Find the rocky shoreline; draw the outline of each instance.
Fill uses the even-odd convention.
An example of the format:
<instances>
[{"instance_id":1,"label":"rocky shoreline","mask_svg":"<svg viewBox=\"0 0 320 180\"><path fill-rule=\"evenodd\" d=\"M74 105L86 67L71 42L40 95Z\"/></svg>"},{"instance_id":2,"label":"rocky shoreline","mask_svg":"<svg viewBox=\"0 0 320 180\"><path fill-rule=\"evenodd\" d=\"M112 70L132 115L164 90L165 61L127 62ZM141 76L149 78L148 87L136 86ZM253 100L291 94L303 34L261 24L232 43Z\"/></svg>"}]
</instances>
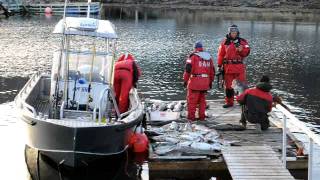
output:
<instances>
[{"instance_id":1,"label":"rocky shoreline","mask_svg":"<svg viewBox=\"0 0 320 180\"><path fill-rule=\"evenodd\" d=\"M296 13L320 13L320 0L299 0L301 1L293 0L237 0L239 1L233 0L106 0L103 2L106 6L115 7L124 7L147 8L152 8L159 9L163 8L170 9L178 9L201 10L223 11L228 12L232 11L235 12L259 12Z\"/></svg>"},{"instance_id":2,"label":"rocky shoreline","mask_svg":"<svg viewBox=\"0 0 320 180\"><path fill-rule=\"evenodd\" d=\"M129 4L150 5L150 4L163 6L166 5L173 5L178 6L176 5L195 6L217 6L224 7L222 6L235 7L242 7L265 8L292 8L315 9L320 9L320 1L318 0L105 0L102 2L107 3L114 3Z\"/></svg>"},{"instance_id":3,"label":"rocky shoreline","mask_svg":"<svg viewBox=\"0 0 320 180\"><path fill-rule=\"evenodd\" d=\"M171 9L200 10L211 10L215 11L236 12L268 12L273 13L271 12L286 13L320 13L320 9L303 9L295 7L293 8L283 8L285 7L277 8L265 8L249 7L245 7L215 6L204 6L198 5L200 6L179 5L165 5L161 4L157 5L153 4L129 4L123 3L125 4L119 3L105 3L105 6L114 7L133 8L131 7L137 8L141 8L162 9Z\"/></svg>"},{"instance_id":4,"label":"rocky shoreline","mask_svg":"<svg viewBox=\"0 0 320 180\"><path fill-rule=\"evenodd\" d=\"M270 13L274 12L281 13L313 13L320 14L320 0L93 0L93 2L100 2L109 7L138 8L165 9L205 10L232 12L263 12ZM44 3L53 3L52 1L46 0L26 0L25 3L27 4ZM55 3L63 3L65 0L56 0ZM71 3L76 2L84 2L79 0L70 0Z\"/></svg>"}]
</instances>

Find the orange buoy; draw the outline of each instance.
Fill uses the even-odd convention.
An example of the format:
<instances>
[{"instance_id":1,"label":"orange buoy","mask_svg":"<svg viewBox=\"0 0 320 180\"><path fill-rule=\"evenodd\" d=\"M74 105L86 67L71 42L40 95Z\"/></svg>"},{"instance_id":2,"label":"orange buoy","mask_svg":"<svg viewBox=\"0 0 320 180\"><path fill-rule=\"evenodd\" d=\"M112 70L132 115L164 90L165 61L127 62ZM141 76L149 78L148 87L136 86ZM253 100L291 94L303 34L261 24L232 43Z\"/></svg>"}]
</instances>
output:
<instances>
[{"instance_id":1,"label":"orange buoy","mask_svg":"<svg viewBox=\"0 0 320 180\"><path fill-rule=\"evenodd\" d=\"M130 139L129 144L133 151L133 152L138 153L144 152L148 150L148 146L149 142L147 136L143 133L137 133L137 132L133 134Z\"/></svg>"},{"instance_id":2,"label":"orange buoy","mask_svg":"<svg viewBox=\"0 0 320 180\"><path fill-rule=\"evenodd\" d=\"M45 14L52 14L52 12L53 12L51 7L46 7L45 10Z\"/></svg>"}]
</instances>

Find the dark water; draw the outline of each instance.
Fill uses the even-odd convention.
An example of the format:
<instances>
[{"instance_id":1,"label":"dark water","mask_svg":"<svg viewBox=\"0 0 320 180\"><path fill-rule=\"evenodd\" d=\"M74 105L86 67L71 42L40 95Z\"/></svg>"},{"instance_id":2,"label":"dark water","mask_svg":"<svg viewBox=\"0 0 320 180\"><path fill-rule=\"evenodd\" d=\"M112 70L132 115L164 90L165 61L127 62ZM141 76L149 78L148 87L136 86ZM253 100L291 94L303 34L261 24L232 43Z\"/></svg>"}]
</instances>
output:
<instances>
[{"instance_id":1,"label":"dark water","mask_svg":"<svg viewBox=\"0 0 320 180\"><path fill-rule=\"evenodd\" d=\"M273 93L281 95L285 101L300 119L316 126L320 124L320 41L319 21L312 19L292 21L278 21L284 18L253 16L247 19L245 15L232 17L208 12L162 11L139 12L136 19L134 10L106 9L106 18L111 19L117 28L117 32L120 37L118 45L118 53L127 52L134 54L144 72L139 84L140 97L167 100L177 100L184 99L186 94L182 86L182 76L186 55L192 51L194 42L198 40L202 40L206 50L213 54L215 61L219 43L225 35L227 27L231 24L237 24L240 28L242 37L247 39L252 49L250 56L246 59L248 81L252 84L256 83L260 76L267 74L271 77L274 88ZM23 17L16 16L9 19L0 19L0 103L5 103L0 105L0 133L1 141L9 147L20 146L13 151L8 148L0 151L1 157L9 159L6 153L20 153L22 133L18 130L12 101L14 97L28 79L31 74L36 71L50 71L51 66L52 52L59 47L59 37L50 33L59 19L55 17L47 18L43 16ZM25 168L22 163L11 163L6 174L10 174L13 179L17 179L14 172L17 165L19 170ZM208 99L223 98L223 93L215 89L209 92ZM136 169L129 172L135 174Z\"/></svg>"},{"instance_id":2,"label":"dark water","mask_svg":"<svg viewBox=\"0 0 320 180\"><path fill-rule=\"evenodd\" d=\"M320 64L319 43L320 37L319 20L309 22L301 19L296 21L276 21L277 17L262 17L248 18L244 15L236 15L234 19L215 13L186 11L144 11L136 13L125 9L117 11L111 9L106 13L107 17L112 19L118 28L120 39L120 52L127 51L134 53L143 69L143 75L139 87L144 97L168 100L176 100L185 98L185 91L182 87L182 76L185 58L192 48L195 41L202 40L207 51L211 52L216 60L219 43L225 35L227 27L231 24L237 24L240 28L242 37L248 40L252 49L251 54L246 60L248 82L254 85L263 74L268 74L271 78L274 88L274 93L282 96L292 109L302 120L316 124L320 123ZM207 98L212 99L222 96L222 92L213 89ZM120 13L122 20L119 21ZM157 17L160 13L161 17Z\"/></svg>"}]
</instances>

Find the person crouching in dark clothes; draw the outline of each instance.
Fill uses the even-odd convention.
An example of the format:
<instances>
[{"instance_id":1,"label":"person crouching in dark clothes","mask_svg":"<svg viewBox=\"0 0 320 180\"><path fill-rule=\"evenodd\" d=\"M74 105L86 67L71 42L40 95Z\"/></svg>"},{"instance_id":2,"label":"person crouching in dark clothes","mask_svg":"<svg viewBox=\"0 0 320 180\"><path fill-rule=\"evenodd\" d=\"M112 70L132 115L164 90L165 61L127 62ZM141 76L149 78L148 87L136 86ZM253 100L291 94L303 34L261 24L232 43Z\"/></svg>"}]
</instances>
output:
<instances>
[{"instance_id":1,"label":"person crouching in dark clothes","mask_svg":"<svg viewBox=\"0 0 320 180\"><path fill-rule=\"evenodd\" d=\"M263 130L267 130L270 126L267 113L271 111L272 108L273 98L270 92L272 88L269 77L267 76L263 76L260 81L256 86L256 87L245 90L246 91L238 96L237 95L237 100L242 106L242 113L240 123L245 127L246 127L247 121L256 124L257 129L258 131Z\"/></svg>"}]
</instances>

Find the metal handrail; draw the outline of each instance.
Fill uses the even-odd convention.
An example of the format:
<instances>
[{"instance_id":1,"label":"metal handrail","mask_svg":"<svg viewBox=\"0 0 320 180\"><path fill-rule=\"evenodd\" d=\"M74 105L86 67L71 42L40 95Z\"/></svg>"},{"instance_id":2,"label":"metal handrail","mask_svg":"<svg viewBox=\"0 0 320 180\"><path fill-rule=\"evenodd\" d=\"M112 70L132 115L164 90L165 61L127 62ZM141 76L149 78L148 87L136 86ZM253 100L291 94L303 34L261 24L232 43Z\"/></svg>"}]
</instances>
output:
<instances>
[{"instance_id":1,"label":"metal handrail","mask_svg":"<svg viewBox=\"0 0 320 180\"><path fill-rule=\"evenodd\" d=\"M37 115L36 111L34 107L25 102L22 102L22 108L26 108L30 110L31 110L32 113L35 118Z\"/></svg>"},{"instance_id":2,"label":"metal handrail","mask_svg":"<svg viewBox=\"0 0 320 180\"><path fill-rule=\"evenodd\" d=\"M30 79L23 87L20 91L21 92L17 95L20 97L22 97L22 96L26 91L26 89L29 85L30 87L31 82L34 81L35 77L39 76L39 72L38 72L34 74L30 77Z\"/></svg>"},{"instance_id":3,"label":"metal handrail","mask_svg":"<svg viewBox=\"0 0 320 180\"><path fill-rule=\"evenodd\" d=\"M277 105L276 108L282 112L286 117L290 119L290 122L300 129L310 138L314 140L314 142L320 145L320 136L318 135L314 132L301 121L297 118L291 113L286 109L280 105Z\"/></svg>"},{"instance_id":4,"label":"metal handrail","mask_svg":"<svg viewBox=\"0 0 320 180\"><path fill-rule=\"evenodd\" d=\"M282 106L281 105L277 105L276 108L281 111L281 112L283 115L283 135L282 152L282 156L283 164L286 168L286 147L287 141L286 137L287 125L287 121L288 121L296 127L298 128L304 133L308 136L309 140L309 146L308 165L308 180L312 180L314 178L312 177L313 171L313 164L312 160L313 152L313 144L315 143L319 145L320 145L320 137L308 127L307 128L306 124L301 121L295 117L295 116Z\"/></svg>"},{"instance_id":5,"label":"metal handrail","mask_svg":"<svg viewBox=\"0 0 320 180\"><path fill-rule=\"evenodd\" d=\"M93 111L93 116L92 120L95 121L96 119L97 107L95 107ZM100 111L100 110L99 109L99 111Z\"/></svg>"},{"instance_id":6,"label":"metal handrail","mask_svg":"<svg viewBox=\"0 0 320 180\"><path fill-rule=\"evenodd\" d=\"M102 92L100 93L99 104L99 110L98 119L99 123L101 123L102 113L102 109L101 111L102 105L102 101L106 92L107 92L108 88L104 88Z\"/></svg>"},{"instance_id":7,"label":"metal handrail","mask_svg":"<svg viewBox=\"0 0 320 180\"><path fill-rule=\"evenodd\" d=\"M34 107L29 104L25 102L25 99L22 99L23 95L23 94L27 93L27 87L31 87L32 84L31 83L35 81L38 76L39 78L40 72L38 72L34 74L30 77L30 79L23 87L18 94L16 100L15 98L15 102L17 105L20 101L21 105L21 109L26 108L31 111L34 117L38 116L37 115L37 113ZM18 100L17 102L18 98L20 98L19 102Z\"/></svg>"},{"instance_id":8,"label":"metal handrail","mask_svg":"<svg viewBox=\"0 0 320 180\"><path fill-rule=\"evenodd\" d=\"M60 107L60 119L63 119L64 112L63 111L65 103L65 101L62 101L62 103Z\"/></svg>"}]
</instances>

